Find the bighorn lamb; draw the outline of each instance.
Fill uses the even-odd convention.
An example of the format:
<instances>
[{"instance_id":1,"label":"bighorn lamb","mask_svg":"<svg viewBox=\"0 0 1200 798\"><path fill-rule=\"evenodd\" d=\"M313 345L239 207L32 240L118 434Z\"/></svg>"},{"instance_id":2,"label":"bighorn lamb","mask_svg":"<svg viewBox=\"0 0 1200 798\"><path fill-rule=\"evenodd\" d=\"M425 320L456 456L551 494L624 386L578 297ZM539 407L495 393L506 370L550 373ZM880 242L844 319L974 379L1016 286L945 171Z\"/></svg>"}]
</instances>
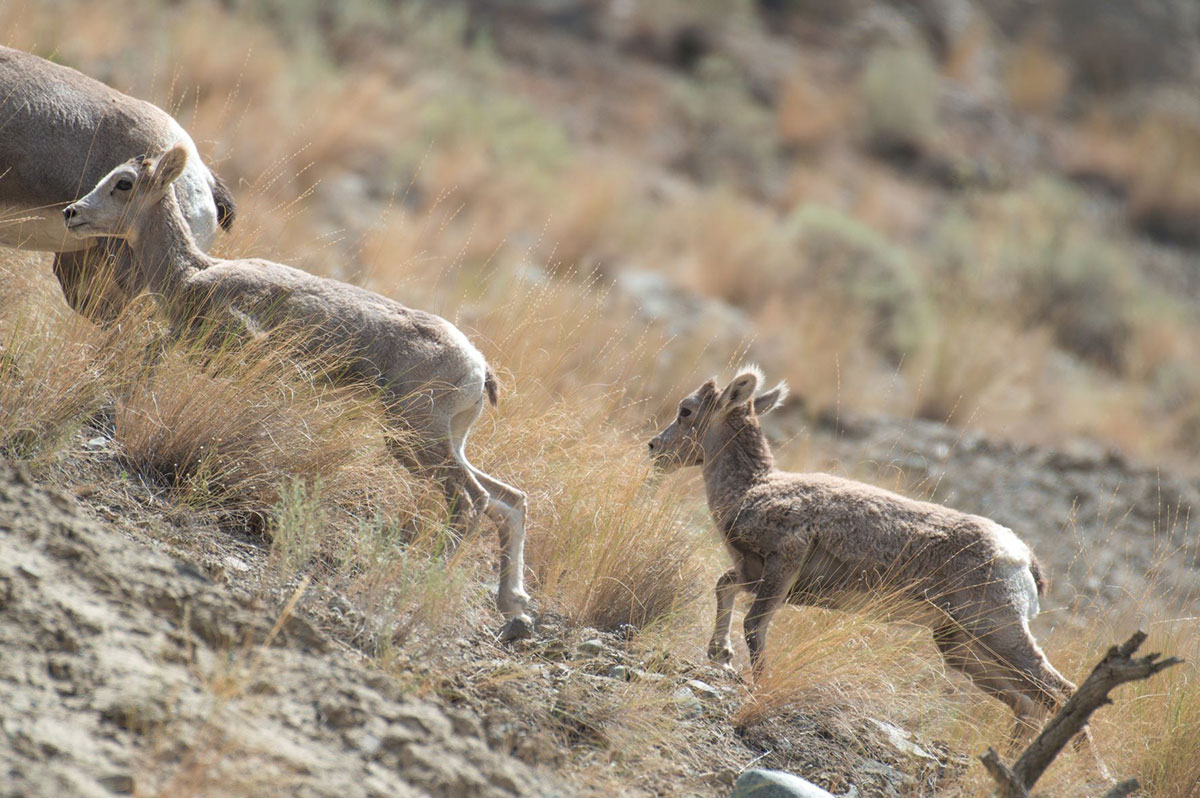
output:
<instances>
[{"instance_id":1,"label":"bighorn lamb","mask_svg":"<svg viewBox=\"0 0 1200 798\"><path fill-rule=\"evenodd\" d=\"M758 419L787 396L784 382L755 398L762 374L754 367L740 372L723 390L711 379L680 402L676 419L648 444L659 469L701 465L711 513L734 563L716 584L717 618L708 656L728 666L733 655L729 633L734 598L743 589L755 595L743 625L755 675L761 674L767 629L773 612L783 603L824 607L854 606L847 598L871 594L895 597L895 614L929 626L946 664L967 674L978 687L1007 704L1017 716L1016 739L1046 710L1059 706L1075 689L1049 662L1031 634L1027 622L1037 614L1044 584L1036 558L1012 531L990 520L831 475L786 473L778 470Z\"/></svg>"},{"instance_id":2,"label":"bighorn lamb","mask_svg":"<svg viewBox=\"0 0 1200 798\"><path fill-rule=\"evenodd\" d=\"M128 249L118 241L67 236L60 209L96 184L111 166L143 153L162 152L176 143L188 149L188 167L175 186L175 194L196 240L205 248L211 245L219 225L228 231L236 210L227 187L201 162L192 139L170 115L153 105L126 95L80 73L25 52L0 46L0 246L55 253L54 270L69 306L97 321L110 320L124 304L123 290L110 279L102 286L103 270L84 262L99 256L114 256L117 283L130 263Z\"/></svg>"},{"instance_id":3,"label":"bighorn lamb","mask_svg":"<svg viewBox=\"0 0 1200 798\"><path fill-rule=\"evenodd\" d=\"M177 145L158 159L137 157L113 169L88 195L63 210L68 230L79 236L116 236L126 239L134 257L133 289L152 291L177 336L209 327L255 338L280 327L303 333L303 343L312 353L333 359L347 381L373 381L379 388L390 419L398 427L416 434L417 445L396 445L393 452L413 469L441 478L451 510L453 526L460 535L484 513L498 524L501 553L497 606L506 619L505 637L527 635L531 622L525 611L529 598L523 587L526 494L488 475L467 461L464 443L486 400L496 404L496 378L482 355L456 326L433 314L409 308L365 289L261 259L221 260L204 254L195 242L171 185L185 172L189 151Z\"/></svg>"}]
</instances>

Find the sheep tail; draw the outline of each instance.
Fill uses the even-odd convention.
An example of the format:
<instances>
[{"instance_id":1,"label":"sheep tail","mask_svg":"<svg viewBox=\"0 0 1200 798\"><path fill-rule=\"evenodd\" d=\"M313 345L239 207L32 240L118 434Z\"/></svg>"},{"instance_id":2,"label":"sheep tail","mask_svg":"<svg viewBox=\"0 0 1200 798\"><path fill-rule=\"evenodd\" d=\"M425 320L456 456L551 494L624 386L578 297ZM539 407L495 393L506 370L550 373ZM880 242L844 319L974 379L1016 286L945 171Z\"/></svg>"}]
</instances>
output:
<instances>
[{"instance_id":1,"label":"sheep tail","mask_svg":"<svg viewBox=\"0 0 1200 798\"><path fill-rule=\"evenodd\" d=\"M484 386L489 403L494 407L498 405L499 391L499 387L494 370L488 365L485 372Z\"/></svg>"},{"instance_id":2,"label":"sheep tail","mask_svg":"<svg viewBox=\"0 0 1200 798\"><path fill-rule=\"evenodd\" d=\"M230 191L226 185L216 173L210 170L213 180L212 192L218 213L218 223L227 233L231 228L236 217L237 211L235 202Z\"/></svg>"},{"instance_id":3,"label":"sheep tail","mask_svg":"<svg viewBox=\"0 0 1200 798\"><path fill-rule=\"evenodd\" d=\"M1031 555L1030 565L1030 569L1035 583L1038 596L1043 596L1047 585L1039 562L1036 557Z\"/></svg>"}]
</instances>

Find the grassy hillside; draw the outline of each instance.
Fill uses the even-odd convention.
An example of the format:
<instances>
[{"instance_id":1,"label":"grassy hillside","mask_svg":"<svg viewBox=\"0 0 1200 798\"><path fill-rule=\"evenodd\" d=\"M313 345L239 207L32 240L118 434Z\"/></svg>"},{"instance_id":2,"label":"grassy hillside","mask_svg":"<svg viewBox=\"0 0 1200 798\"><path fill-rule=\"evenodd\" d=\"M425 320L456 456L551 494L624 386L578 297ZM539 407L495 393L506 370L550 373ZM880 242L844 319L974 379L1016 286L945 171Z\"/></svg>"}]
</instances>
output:
<instances>
[{"instance_id":1,"label":"grassy hillside","mask_svg":"<svg viewBox=\"0 0 1200 798\"><path fill-rule=\"evenodd\" d=\"M791 383L798 399L771 431L787 468L836 470L921 496L937 495L939 478L912 478L905 464L847 450L839 430L866 416L896 418L901 439L925 419L950 424L953 448L978 435L1028 446L1117 453L1192 480L1200 440L1200 258L1189 235L1200 227L1200 122L1170 64L1111 74L1055 40L1054 19L1018 27L983 2L957 27L874 3L520 3L501 11L476 3L19 2L0 3L0 43L35 51L172 110L237 196L240 219L217 253L269 257L362 285L458 322L500 372L502 401L472 432L472 460L530 493L529 580L538 606L567 625L622 634L638 663L673 677L704 658L713 581L726 565L693 475L663 480L650 475L643 440L698 381L750 358ZM109 331L71 315L50 276L48 255L0 251L0 446L6 454L124 516L157 518L175 547L195 551L248 535L267 549L260 578L280 591L306 583L346 597L364 619L359 643L376 665L415 693L493 702L550 654L520 650L484 664L445 642L497 624L487 602L496 542L488 531L447 558L442 501L388 458L378 411L362 391L331 388L272 344L204 357L178 343L150 362L143 350L161 328L144 297ZM592 794L725 791L716 770L745 767L753 750L778 753L813 718L885 719L968 758L997 741L1008 720L996 706L943 671L924 630L806 610L783 613L772 629L773 663L766 683L742 689L701 744L697 723L673 723L675 681L650 679L601 689L575 685L522 721L549 729L553 753L508 750ZM1096 723L1099 744L1121 773L1140 776L1152 795L1189 796L1200 778L1200 697L1190 665L1124 691ZM1152 647L1196 660L1195 589L1167 592L1140 574L1120 582L1121 596L1062 580L1059 595L1089 597L1045 616L1036 629L1052 659L1074 680L1133 623L1149 628ZM1119 488L1101 525L1118 545L1142 545L1195 575L1187 507L1166 500L1152 517L1124 519ZM1105 550L1108 541L1067 541L1075 519L1055 516L1025 534L1036 548L1063 545L1078 558ZM979 793L987 776L964 760L911 789L949 795ZM1086 760L1067 756L1046 778L1053 794L1082 795L1092 789ZM1083 563L1071 575L1106 581L1110 565ZM835 768L822 783L845 789ZM1012 497L1040 507L1037 491Z\"/></svg>"}]
</instances>

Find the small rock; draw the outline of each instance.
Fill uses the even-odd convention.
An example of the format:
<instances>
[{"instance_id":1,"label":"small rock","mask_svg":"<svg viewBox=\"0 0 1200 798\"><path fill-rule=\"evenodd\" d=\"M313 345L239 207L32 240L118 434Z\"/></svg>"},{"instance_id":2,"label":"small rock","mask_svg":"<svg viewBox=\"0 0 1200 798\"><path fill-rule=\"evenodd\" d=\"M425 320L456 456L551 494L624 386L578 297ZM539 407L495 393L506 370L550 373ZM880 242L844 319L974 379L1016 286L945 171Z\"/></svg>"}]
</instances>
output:
<instances>
[{"instance_id":1,"label":"small rock","mask_svg":"<svg viewBox=\"0 0 1200 798\"><path fill-rule=\"evenodd\" d=\"M605 673L606 677L622 681L632 681L634 674L632 669L624 665L612 665Z\"/></svg>"},{"instance_id":2,"label":"small rock","mask_svg":"<svg viewBox=\"0 0 1200 798\"><path fill-rule=\"evenodd\" d=\"M230 571L241 573L249 572L252 567L239 557L231 554L225 556L222 560L222 565Z\"/></svg>"},{"instance_id":3,"label":"small rock","mask_svg":"<svg viewBox=\"0 0 1200 798\"><path fill-rule=\"evenodd\" d=\"M684 683L693 693L706 700L717 700L721 698L721 692L716 688L702 681L694 679L689 679Z\"/></svg>"},{"instance_id":4,"label":"small rock","mask_svg":"<svg viewBox=\"0 0 1200 798\"><path fill-rule=\"evenodd\" d=\"M381 738L371 733L367 732L362 734L361 738L358 741L358 749L368 758L373 758L382 746L382 742Z\"/></svg>"},{"instance_id":5,"label":"small rock","mask_svg":"<svg viewBox=\"0 0 1200 798\"><path fill-rule=\"evenodd\" d=\"M673 697L683 717L688 718L693 718L703 714L703 705L690 688L686 686L681 686L673 693Z\"/></svg>"},{"instance_id":6,"label":"small rock","mask_svg":"<svg viewBox=\"0 0 1200 798\"><path fill-rule=\"evenodd\" d=\"M831 793L800 777L781 771L754 769L742 772L734 786L731 798L835 798Z\"/></svg>"},{"instance_id":7,"label":"small rock","mask_svg":"<svg viewBox=\"0 0 1200 798\"><path fill-rule=\"evenodd\" d=\"M603 652L604 648L603 642L598 638L591 638L580 643L576 646L576 650L581 654L585 656L597 656Z\"/></svg>"},{"instance_id":8,"label":"small rock","mask_svg":"<svg viewBox=\"0 0 1200 798\"><path fill-rule=\"evenodd\" d=\"M102 449L108 446L109 440L108 438L102 436L98 436L90 439L85 442L84 446L86 449L93 450Z\"/></svg>"},{"instance_id":9,"label":"small rock","mask_svg":"<svg viewBox=\"0 0 1200 798\"><path fill-rule=\"evenodd\" d=\"M913 758L926 759L936 763L937 758L912 741L910 733L890 723L872 718L869 721L880 730L888 743L898 752Z\"/></svg>"},{"instance_id":10,"label":"small rock","mask_svg":"<svg viewBox=\"0 0 1200 798\"><path fill-rule=\"evenodd\" d=\"M99 784L113 793L123 795L133 794L134 790L134 779L128 774L118 773L101 777L97 780Z\"/></svg>"}]
</instances>

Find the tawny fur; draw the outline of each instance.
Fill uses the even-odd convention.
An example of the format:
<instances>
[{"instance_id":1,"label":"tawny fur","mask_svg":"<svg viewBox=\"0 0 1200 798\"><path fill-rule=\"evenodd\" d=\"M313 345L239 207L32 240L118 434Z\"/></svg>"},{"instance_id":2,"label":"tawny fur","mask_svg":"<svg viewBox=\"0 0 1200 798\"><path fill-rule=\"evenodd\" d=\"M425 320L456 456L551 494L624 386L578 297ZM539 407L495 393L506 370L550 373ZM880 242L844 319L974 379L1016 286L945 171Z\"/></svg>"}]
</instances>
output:
<instances>
[{"instance_id":1,"label":"tawny fur","mask_svg":"<svg viewBox=\"0 0 1200 798\"><path fill-rule=\"evenodd\" d=\"M494 375L482 355L456 326L433 314L411 308L362 288L262 259L223 260L206 255L195 243L170 186L186 164L187 151L176 147L157 159L133 160L115 168L87 196L63 210L70 230L81 235L116 235L126 239L133 254L134 274L127 279L134 291L151 290L178 335L222 329L239 336L259 336L285 326L289 338L315 354L334 360L342 380L375 382L394 426L412 434L394 452L410 467L441 480L451 507L452 524L460 536L483 514L497 521L501 546L498 607L507 619L529 620L524 614L528 599L523 586L526 494L475 468L465 457L464 442L486 399L494 404L498 394Z\"/></svg>"},{"instance_id":2,"label":"tawny fur","mask_svg":"<svg viewBox=\"0 0 1200 798\"><path fill-rule=\"evenodd\" d=\"M758 418L786 396L785 384L755 398L762 374L753 368L738 375L723 390L711 379L682 401L675 421L650 442L650 452L664 469L698 464L702 469L710 511L734 564L717 582L717 621L709 650L710 657L727 665L733 657L729 631L734 597L744 589L754 594L754 603L744 619L745 635L755 673L761 672L770 616L783 602L846 609L862 605L862 596L878 597L892 615L928 625L947 664L967 674L980 688L1007 704L1018 717L1016 735L1075 691L1073 686L1050 664L1028 629L1028 620L1036 615L1045 580L1031 552L1011 531L989 519L909 498L863 483L824 474L800 474L778 471Z\"/></svg>"},{"instance_id":3,"label":"tawny fur","mask_svg":"<svg viewBox=\"0 0 1200 798\"><path fill-rule=\"evenodd\" d=\"M187 147L191 159L174 191L194 236L204 249L212 243L219 225L228 230L236 213L229 189L201 162L192 139L170 115L153 105L124 94L77 71L13 48L0 47L0 246L55 253L54 272L71 307L97 321L108 321L125 305L126 291L110 281L100 289L105 276L96 264L110 257L119 261L114 268L123 273L130 256L120 241L69 236L63 225L62 208L92 188L113 166L137 155L161 152L177 143Z\"/></svg>"}]
</instances>

